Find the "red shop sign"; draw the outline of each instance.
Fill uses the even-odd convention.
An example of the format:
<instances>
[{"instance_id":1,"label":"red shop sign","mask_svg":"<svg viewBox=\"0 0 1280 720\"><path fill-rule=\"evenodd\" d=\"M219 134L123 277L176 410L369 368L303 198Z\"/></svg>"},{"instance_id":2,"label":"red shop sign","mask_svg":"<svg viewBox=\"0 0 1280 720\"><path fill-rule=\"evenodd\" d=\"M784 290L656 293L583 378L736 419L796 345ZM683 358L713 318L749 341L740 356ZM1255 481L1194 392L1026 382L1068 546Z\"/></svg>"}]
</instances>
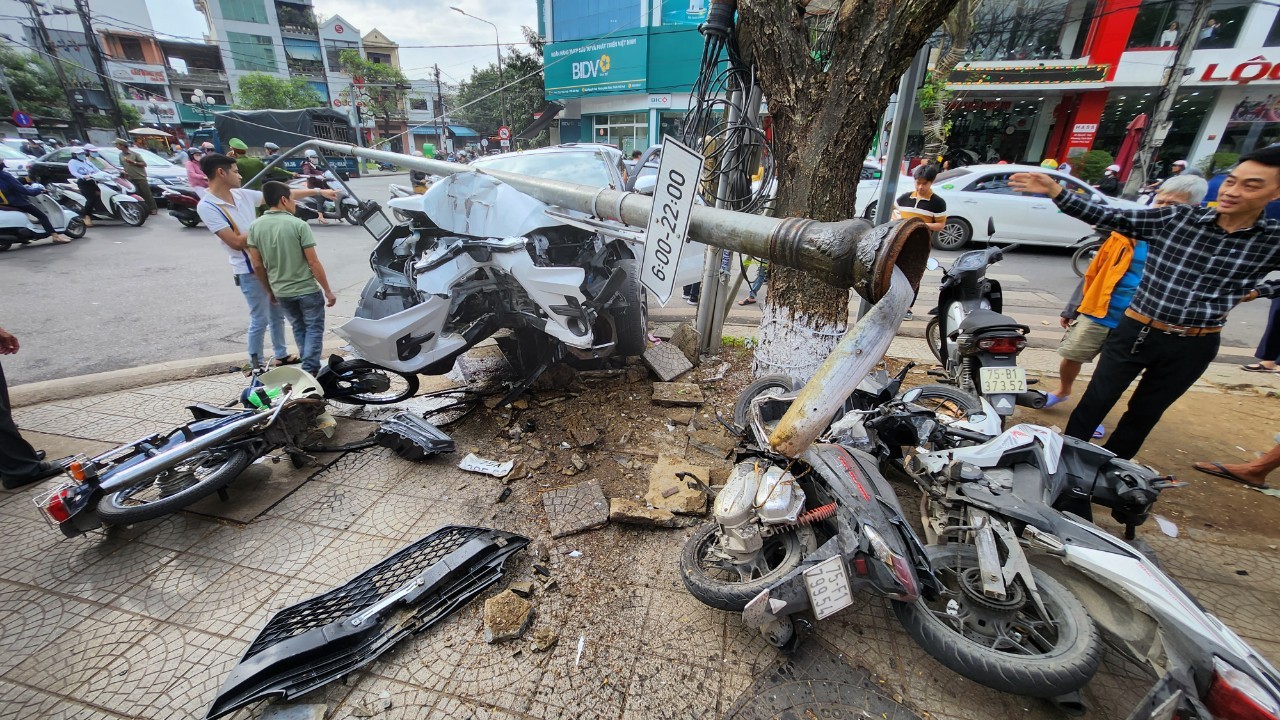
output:
<instances>
[{"instance_id":1,"label":"red shop sign","mask_svg":"<svg viewBox=\"0 0 1280 720\"><path fill-rule=\"evenodd\" d=\"M1200 79L1203 82L1234 82L1242 84L1264 79L1280 81L1280 64L1274 64L1267 60L1265 56L1259 55L1239 64L1228 74L1219 75L1219 63L1209 63Z\"/></svg>"}]
</instances>

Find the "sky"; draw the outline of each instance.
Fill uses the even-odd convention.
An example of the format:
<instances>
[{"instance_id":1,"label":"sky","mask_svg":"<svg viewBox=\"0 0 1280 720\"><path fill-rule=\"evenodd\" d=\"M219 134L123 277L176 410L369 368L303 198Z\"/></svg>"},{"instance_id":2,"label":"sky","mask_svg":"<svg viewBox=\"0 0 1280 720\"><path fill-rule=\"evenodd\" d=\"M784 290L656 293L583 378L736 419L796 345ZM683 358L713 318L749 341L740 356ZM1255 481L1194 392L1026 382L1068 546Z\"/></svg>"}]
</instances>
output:
<instances>
[{"instance_id":1,"label":"sky","mask_svg":"<svg viewBox=\"0 0 1280 720\"><path fill-rule=\"evenodd\" d=\"M358 0L314 0L315 10L325 18L340 15L363 34L376 27L385 35L402 46L400 54L402 68L409 79L429 78L431 64L440 64L442 79L447 83L455 83L468 77L474 67L482 67L496 61L494 30L490 25L461 15L448 8L454 5L497 26L499 39L505 44L522 42L521 25L536 28L536 3L532 0ZM158 33L195 38L202 38L207 26L191 0L146 0L153 24ZM414 47L446 44L478 46L445 48Z\"/></svg>"}]
</instances>

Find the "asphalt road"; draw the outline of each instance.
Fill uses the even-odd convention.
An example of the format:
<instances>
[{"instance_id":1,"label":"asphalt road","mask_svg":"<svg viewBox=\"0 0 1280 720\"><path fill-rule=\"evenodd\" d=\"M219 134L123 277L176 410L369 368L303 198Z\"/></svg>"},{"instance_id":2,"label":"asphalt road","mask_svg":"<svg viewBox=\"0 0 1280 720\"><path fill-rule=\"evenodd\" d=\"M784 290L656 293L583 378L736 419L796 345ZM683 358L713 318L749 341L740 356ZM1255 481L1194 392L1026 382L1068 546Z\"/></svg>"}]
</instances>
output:
<instances>
[{"instance_id":1,"label":"asphalt road","mask_svg":"<svg viewBox=\"0 0 1280 720\"><path fill-rule=\"evenodd\" d=\"M5 373L13 385L169 361L243 352L248 313L220 245L204 227L186 229L162 210L141 228L99 223L81 240L57 247L46 240L0 253L0 325L19 337L23 347L18 355L4 358ZM1056 315L1076 283L1066 251L1019 248L990 271L1005 287L1006 313L1033 327L1033 340L1056 342L1061 335ZM368 259L373 240L361 229L344 223L322 226L312 223L320 255L340 302L328 312L330 328L351 315L369 274ZM1224 350L1237 355L1249 355L1265 327L1269 302L1261 301L1235 309L1224 337ZM353 182L356 193L385 202L388 182L405 182L404 174L377 174ZM905 327L923 330L925 313L934 304L939 273L928 273L915 307L917 319ZM661 320L692 318L694 309L675 296L669 309L653 308L652 315ZM759 306L734 307L731 317L739 323L753 323ZM958 253L939 252L935 255L947 266Z\"/></svg>"}]
</instances>

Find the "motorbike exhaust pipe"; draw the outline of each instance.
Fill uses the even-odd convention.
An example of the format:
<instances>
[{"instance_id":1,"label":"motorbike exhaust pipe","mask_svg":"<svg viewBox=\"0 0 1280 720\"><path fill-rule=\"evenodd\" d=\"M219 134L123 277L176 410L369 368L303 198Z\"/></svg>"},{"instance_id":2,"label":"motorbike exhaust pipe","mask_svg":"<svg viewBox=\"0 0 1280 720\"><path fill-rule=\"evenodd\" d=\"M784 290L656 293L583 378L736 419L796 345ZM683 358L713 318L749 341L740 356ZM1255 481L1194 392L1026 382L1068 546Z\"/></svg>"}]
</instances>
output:
<instances>
[{"instance_id":1,"label":"motorbike exhaust pipe","mask_svg":"<svg viewBox=\"0 0 1280 720\"><path fill-rule=\"evenodd\" d=\"M689 230L690 239L808 272L835 287L852 289L869 302L876 302L889 291L894 266L902 270L913 291L917 289L929 255L929 232L920 220L902 220L875 227L861 218L828 223L798 218L774 218L697 205L692 208ZM622 222L633 227L647 228L653 198L642 194L588 186L499 171L482 170L489 175L545 203ZM437 175L481 171L474 167L440 160L405 155L324 140L309 140L275 157L255 180L288 157L299 155L309 149L391 163Z\"/></svg>"},{"instance_id":2,"label":"motorbike exhaust pipe","mask_svg":"<svg viewBox=\"0 0 1280 720\"><path fill-rule=\"evenodd\" d=\"M256 413L247 417L232 422L211 432L159 454L137 465L125 469L115 474L100 486L103 491L108 493L117 491L131 486L144 478L172 469L193 455L216 446L240 434L257 424L268 420L274 415L266 413Z\"/></svg>"}]
</instances>

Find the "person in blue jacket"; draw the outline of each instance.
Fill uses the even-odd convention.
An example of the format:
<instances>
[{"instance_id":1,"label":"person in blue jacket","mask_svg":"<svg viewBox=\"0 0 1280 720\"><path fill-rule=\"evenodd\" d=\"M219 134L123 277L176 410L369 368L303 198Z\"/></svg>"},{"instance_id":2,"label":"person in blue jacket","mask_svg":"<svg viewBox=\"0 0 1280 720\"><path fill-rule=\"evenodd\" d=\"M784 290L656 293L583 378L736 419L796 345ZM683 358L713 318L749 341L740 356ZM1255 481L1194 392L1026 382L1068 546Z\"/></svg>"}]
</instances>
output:
<instances>
[{"instance_id":1,"label":"person in blue jacket","mask_svg":"<svg viewBox=\"0 0 1280 720\"><path fill-rule=\"evenodd\" d=\"M8 206L26 213L36 218L46 233L45 237L51 238L54 243L69 243L70 239L56 231L47 215L38 207L31 203L29 198L39 194L44 190L30 188L26 186L5 170L0 169L0 205Z\"/></svg>"}]
</instances>

